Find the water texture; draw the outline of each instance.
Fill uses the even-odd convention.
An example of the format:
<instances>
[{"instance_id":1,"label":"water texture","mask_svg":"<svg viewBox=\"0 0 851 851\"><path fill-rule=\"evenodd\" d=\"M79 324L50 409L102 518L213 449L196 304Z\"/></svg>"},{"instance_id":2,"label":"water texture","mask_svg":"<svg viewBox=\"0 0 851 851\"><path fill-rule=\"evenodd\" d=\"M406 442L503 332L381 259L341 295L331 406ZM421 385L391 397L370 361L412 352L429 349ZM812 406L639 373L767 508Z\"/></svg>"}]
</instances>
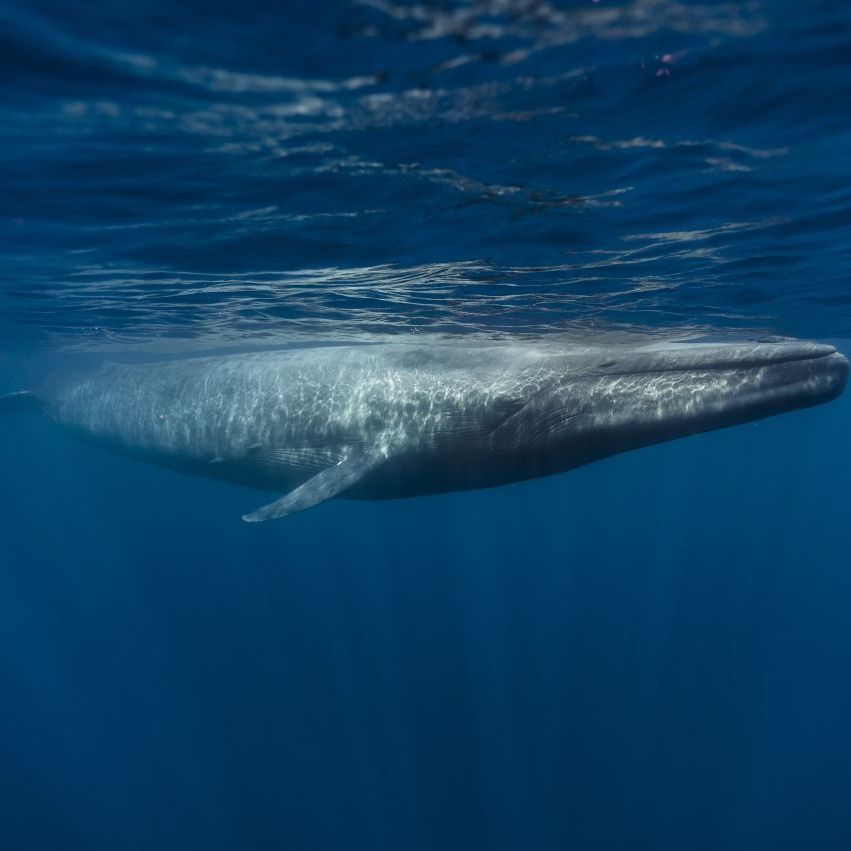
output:
<instances>
[{"instance_id":1,"label":"water texture","mask_svg":"<svg viewBox=\"0 0 851 851\"><path fill-rule=\"evenodd\" d=\"M498 335L549 331L694 334L710 330L767 331L811 338L851 334L846 287L850 193L848 64L851 8L829 0L701 3L647 0L551 3L528 0L420 5L368 2L199 4L37 1L0 8L0 62L6 83L0 107L0 166L4 190L2 334L6 347L44 343L65 348L188 348L419 333Z\"/></svg>"}]
</instances>

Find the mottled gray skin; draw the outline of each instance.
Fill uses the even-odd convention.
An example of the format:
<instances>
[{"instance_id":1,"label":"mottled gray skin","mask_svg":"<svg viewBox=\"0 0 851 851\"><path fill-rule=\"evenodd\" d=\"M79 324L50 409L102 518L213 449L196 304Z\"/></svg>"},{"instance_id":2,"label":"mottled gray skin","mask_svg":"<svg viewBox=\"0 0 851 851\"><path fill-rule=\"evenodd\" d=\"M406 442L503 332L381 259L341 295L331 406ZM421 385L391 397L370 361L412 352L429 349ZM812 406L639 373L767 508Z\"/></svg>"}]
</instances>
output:
<instances>
[{"instance_id":1,"label":"mottled gray skin","mask_svg":"<svg viewBox=\"0 0 851 851\"><path fill-rule=\"evenodd\" d=\"M848 372L848 362L830 346L798 342L563 350L547 345L516 344L469 347L448 344L328 347L166 362L139 366L108 365L94 373L57 382L45 391L41 403L55 420L78 435L124 453L168 467L280 493L298 488L302 500L275 511L256 512L245 519L282 516L334 496L379 499L494 486L564 471L616 453L827 401L842 392Z\"/></svg>"}]
</instances>

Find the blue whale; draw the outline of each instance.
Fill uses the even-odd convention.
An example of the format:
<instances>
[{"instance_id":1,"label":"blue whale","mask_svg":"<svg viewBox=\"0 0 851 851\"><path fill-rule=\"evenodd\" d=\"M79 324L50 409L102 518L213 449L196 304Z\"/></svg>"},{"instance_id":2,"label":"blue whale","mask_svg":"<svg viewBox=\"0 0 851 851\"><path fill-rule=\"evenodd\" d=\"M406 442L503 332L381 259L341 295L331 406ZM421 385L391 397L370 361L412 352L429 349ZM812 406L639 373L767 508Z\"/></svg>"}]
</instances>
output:
<instances>
[{"instance_id":1,"label":"blue whale","mask_svg":"<svg viewBox=\"0 0 851 851\"><path fill-rule=\"evenodd\" d=\"M207 476L276 493L280 497L243 517L250 522L282 517L333 498L382 499L490 487L562 472L621 452L825 402L840 394L846 383L849 362L830 345L785 341L756 343L684 344L565 349L546 343L331 346L133 365L107 364L92 373L52 378L41 389L0 396L0 410L39 408L72 434L127 455L191 474Z\"/></svg>"}]
</instances>

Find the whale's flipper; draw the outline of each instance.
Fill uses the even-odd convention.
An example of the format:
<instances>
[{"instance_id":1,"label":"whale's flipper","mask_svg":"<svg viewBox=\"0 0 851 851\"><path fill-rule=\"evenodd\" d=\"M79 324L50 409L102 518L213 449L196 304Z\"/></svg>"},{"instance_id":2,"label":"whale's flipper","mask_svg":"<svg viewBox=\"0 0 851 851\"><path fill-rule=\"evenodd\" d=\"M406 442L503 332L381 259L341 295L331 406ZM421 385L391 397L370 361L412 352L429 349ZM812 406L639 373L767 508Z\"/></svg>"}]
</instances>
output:
<instances>
[{"instance_id":1,"label":"whale's flipper","mask_svg":"<svg viewBox=\"0 0 851 851\"><path fill-rule=\"evenodd\" d=\"M293 513L307 509L336 496L358 481L365 475L386 460L386 455L381 452L374 451L359 451L349 456L334 466L325 469L286 495L248 514L241 518L247 522L256 522L283 517Z\"/></svg>"},{"instance_id":2,"label":"whale's flipper","mask_svg":"<svg viewBox=\"0 0 851 851\"><path fill-rule=\"evenodd\" d=\"M0 395L0 413L10 413L14 412L39 410L41 407L40 401L36 395L30 391L19 391L4 395Z\"/></svg>"}]
</instances>

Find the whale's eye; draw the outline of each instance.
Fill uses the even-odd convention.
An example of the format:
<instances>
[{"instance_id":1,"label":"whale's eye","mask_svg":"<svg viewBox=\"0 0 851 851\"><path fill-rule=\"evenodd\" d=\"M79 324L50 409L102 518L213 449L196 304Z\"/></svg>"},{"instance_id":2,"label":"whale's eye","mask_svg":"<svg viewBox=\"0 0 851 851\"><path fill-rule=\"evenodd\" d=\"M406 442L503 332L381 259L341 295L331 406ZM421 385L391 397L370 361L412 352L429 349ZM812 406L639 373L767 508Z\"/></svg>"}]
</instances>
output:
<instances>
[{"instance_id":1,"label":"whale's eye","mask_svg":"<svg viewBox=\"0 0 851 851\"><path fill-rule=\"evenodd\" d=\"M611 360L613 361L608 361L598 365L598 369L610 368L616 365L618 361Z\"/></svg>"}]
</instances>

